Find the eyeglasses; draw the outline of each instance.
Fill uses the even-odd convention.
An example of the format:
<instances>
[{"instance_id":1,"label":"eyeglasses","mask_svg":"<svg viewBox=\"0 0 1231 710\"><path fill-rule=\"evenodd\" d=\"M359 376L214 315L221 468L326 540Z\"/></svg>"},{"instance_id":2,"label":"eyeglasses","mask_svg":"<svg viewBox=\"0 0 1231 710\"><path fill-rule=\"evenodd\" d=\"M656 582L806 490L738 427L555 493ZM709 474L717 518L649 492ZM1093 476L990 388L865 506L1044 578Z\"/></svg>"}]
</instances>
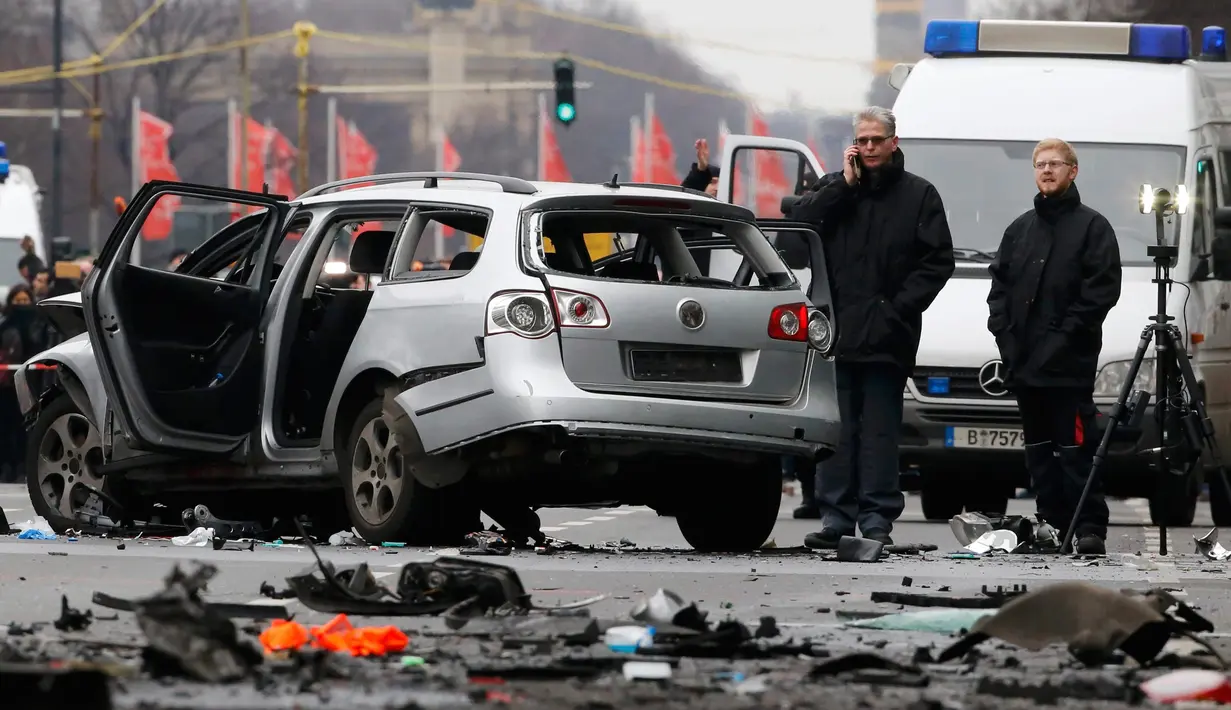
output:
<instances>
[{"instance_id":1,"label":"eyeglasses","mask_svg":"<svg viewBox=\"0 0 1231 710\"><path fill-rule=\"evenodd\" d=\"M869 136L865 137L859 137L855 138L854 143L860 146L878 146L893 137L891 136Z\"/></svg>"},{"instance_id":2,"label":"eyeglasses","mask_svg":"<svg viewBox=\"0 0 1231 710\"><path fill-rule=\"evenodd\" d=\"M1057 170L1065 166L1071 166L1072 163L1065 161L1052 160L1050 161L1039 161L1034 163L1034 168L1037 170L1044 170L1049 168Z\"/></svg>"}]
</instances>

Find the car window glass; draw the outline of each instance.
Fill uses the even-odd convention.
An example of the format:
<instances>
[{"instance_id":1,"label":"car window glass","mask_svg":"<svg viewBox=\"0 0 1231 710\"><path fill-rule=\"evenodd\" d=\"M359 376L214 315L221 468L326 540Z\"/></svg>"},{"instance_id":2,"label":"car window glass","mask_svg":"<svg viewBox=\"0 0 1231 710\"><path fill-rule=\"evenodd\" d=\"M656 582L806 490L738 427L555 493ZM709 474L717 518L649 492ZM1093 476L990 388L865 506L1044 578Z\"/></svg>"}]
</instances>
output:
<instances>
[{"instance_id":1,"label":"car window glass","mask_svg":"<svg viewBox=\"0 0 1231 710\"><path fill-rule=\"evenodd\" d=\"M265 215L268 208L249 205L236 205L219 198L206 198L164 192L156 196L152 204L146 208L139 227L141 238L139 249L133 248L128 262L154 268L168 268L173 254L180 249L191 252L207 244L214 237L224 233L243 217L256 214ZM232 241L228 235L217 247Z\"/></svg>"},{"instance_id":2,"label":"car window glass","mask_svg":"<svg viewBox=\"0 0 1231 710\"><path fill-rule=\"evenodd\" d=\"M433 271L468 271L477 263L481 255L489 223L489 217L482 213L460 210L438 209L423 209L417 214L421 228L417 234L407 234L406 239L416 239L416 246L409 272Z\"/></svg>"}]
</instances>

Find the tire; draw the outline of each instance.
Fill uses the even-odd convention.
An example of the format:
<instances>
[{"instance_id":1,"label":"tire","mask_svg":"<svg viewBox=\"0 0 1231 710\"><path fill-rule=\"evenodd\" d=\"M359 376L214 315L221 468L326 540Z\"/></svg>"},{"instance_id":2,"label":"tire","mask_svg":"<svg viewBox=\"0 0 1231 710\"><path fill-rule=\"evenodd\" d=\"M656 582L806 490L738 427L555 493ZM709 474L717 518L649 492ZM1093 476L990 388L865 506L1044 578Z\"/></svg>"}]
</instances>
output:
<instances>
[{"instance_id":1,"label":"tire","mask_svg":"<svg viewBox=\"0 0 1231 710\"><path fill-rule=\"evenodd\" d=\"M369 543L400 542L418 545L457 544L465 533L469 532L477 513L467 520L464 490L462 484L434 490L418 483L403 462L383 413L382 401L377 399L364 408L353 423L344 457L340 461L343 494L351 524L364 540Z\"/></svg>"},{"instance_id":2,"label":"tire","mask_svg":"<svg viewBox=\"0 0 1231 710\"><path fill-rule=\"evenodd\" d=\"M1209 498L1212 520L1215 527L1224 527L1231 526L1231 497L1228 497L1226 488L1223 484L1223 477L1216 468L1206 471L1206 478L1209 488Z\"/></svg>"},{"instance_id":3,"label":"tire","mask_svg":"<svg viewBox=\"0 0 1231 710\"><path fill-rule=\"evenodd\" d=\"M962 512L964 502L961 497L957 482L951 477L944 477L925 471L921 472L920 491L921 504L924 517L929 521L946 522Z\"/></svg>"},{"instance_id":4,"label":"tire","mask_svg":"<svg viewBox=\"0 0 1231 710\"><path fill-rule=\"evenodd\" d=\"M67 394L61 394L42 410L28 435L25 459L27 485L33 507L37 515L44 517L56 533L62 534L67 530L89 528L88 524L76 517L76 513L87 511L110 516L118 523L118 511L109 510L105 502L92 495L84 486L90 486L113 498L121 505L129 504L119 494L118 486L109 485L104 477L93 473L93 469L103 463L102 439L100 435Z\"/></svg>"},{"instance_id":5,"label":"tire","mask_svg":"<svg viewBox=\"0 0 1231 710\"><path fill-rule=\"evenodd\" d=\"M692 497L675 509L677 525L685 540L698 552L751 552L761 548L772 533L777 521L782 499L782 479L780 469L775 459L772 465L733 469L728 476L719 476L705 485L706 494Z\"/></svg>"},{"instance_id":6,"label":"tire","mask_svg":"<svg viewBox=\"0 0 1231 710\"><path fill-rule=\"evenodd\" d=\"M1152 525L1162 527L1191 527L1194 521L1200 491L1196 475L1180 478L1170 475L1160 475L1157 482L1154 495L1149 498L1149 509Z\"/></svg>"}]
</instances>

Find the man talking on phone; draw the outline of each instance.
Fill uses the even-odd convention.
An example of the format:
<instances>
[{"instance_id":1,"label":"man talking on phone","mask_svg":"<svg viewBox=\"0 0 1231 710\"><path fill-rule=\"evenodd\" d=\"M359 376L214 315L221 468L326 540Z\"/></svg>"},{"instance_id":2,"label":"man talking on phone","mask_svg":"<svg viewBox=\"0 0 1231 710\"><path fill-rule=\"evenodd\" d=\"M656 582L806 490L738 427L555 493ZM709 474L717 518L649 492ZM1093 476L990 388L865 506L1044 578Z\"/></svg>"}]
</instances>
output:
<instances>
[{"instance_id":1,"label":"man talking on phone","mask_svg":"<svg viewBox=\"0 0 1231 710\"><path fill-rule=\"evenodd\" d=\"M905 170L905 161L896 136L896 120L891 110L871 106L854 116L855 142L845 151L842 171L823 176L789 211L788 218L817 225L823 239L836 317L837 340L834 348L841 424L840 439L834 456L818 466L815 494L823 529L804 538L806 546L818 549L836 549L841 536L855 534L856 524L864 538L892 545L890 534L905 505L900 483L899 446L905 383L914 366L920 338L922 316L955 270L950 231L941 197L931 183Z\"/></svg>"},{"instance_id":2,"label":"man talking on phone","mask_svg":"<svg viewBox=\"0 0 1231 710\"><path fill-rule=\"evenodd\" d=\"M1063 540L1092 468L1097 439L1093 432L1097 415L1093 397L1104 320L1120 296L1122 267L1114 228L1103 215L1083 203L1074 179L1078 176L1077 154L1067 142L1052 137L1039 142L1032 153L1036 192L1033 207L1008 225L992 266L988 328L995 338L1007 370L1006 385L1017 398L1025 443L1025 463L1036 494L1037 517L1057 530ZM1082 510L1074 534L1078 554L1104 554L1109 512L1101 490L1095 485Z\"/></svg>"}]
</instances>

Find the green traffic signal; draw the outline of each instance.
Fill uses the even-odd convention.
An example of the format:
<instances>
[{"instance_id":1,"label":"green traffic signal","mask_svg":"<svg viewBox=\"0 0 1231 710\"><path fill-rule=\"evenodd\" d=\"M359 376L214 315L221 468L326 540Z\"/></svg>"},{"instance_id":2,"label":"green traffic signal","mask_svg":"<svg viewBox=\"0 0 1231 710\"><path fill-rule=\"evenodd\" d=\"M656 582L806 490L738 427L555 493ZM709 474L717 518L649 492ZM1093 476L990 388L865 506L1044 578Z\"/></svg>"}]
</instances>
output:
<instances>
[{"instance_id":1,"label":"green traffic signal","mask_svg":"<svg viewBox=\"0 0 1231 710\"><path fill-rule=\"evenodd\" d=\"M558 118L561 122L568 123L574 119L576 115L575 107L569 103L561 103L557 105L556 113Z\"/></svg>"}]
</instances>

